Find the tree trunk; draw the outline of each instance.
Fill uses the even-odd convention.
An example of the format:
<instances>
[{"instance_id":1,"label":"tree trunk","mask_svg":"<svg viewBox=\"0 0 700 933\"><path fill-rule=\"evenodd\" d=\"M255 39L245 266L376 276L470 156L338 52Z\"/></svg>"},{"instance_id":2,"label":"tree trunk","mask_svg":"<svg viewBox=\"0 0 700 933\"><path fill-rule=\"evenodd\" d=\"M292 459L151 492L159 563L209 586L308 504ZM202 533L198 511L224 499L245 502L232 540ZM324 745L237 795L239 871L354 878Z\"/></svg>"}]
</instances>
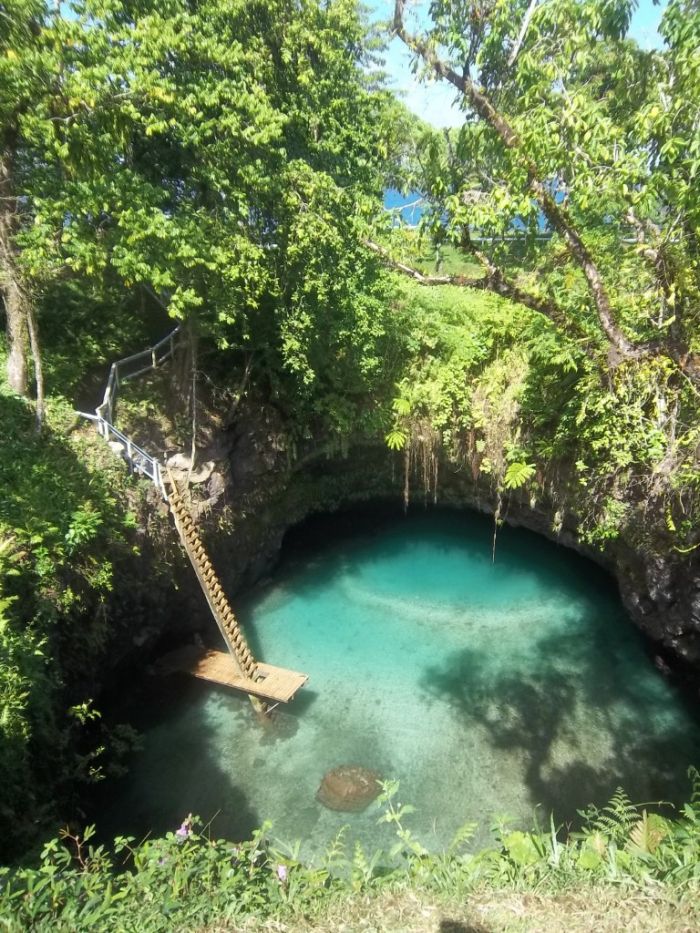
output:
<instances>
[{"instance_id":1,"label":"tree trunk","mask_svg":"<svg viewBox=\"0 0 700 933\"><path fill-rule=\"evenodd\" d=\"M24 295L3 260L2 277L2 295L4 303L6 322L7 346L8 350L6 366L7 380L9 387L15 392L23 396L28 395L28 371L27 360L29 344L27 322L24 306Z\"/></svg>"},{"instance_id":2,"label":"tree trunk","mask_svg":"<svg viewBox=\"0 0 700 933\"><path fill-rule=\"evenodd\" d=\"M44 381L38 327L35 312L30 298L25 297L27 327L34 368L36 396L35 410L36 414L36 427L37 433L41 433L43 425L45 412L45 400Z\"/></svg>"},{"instance_id":3,"label":"tree trunk","mask_svg":"<svg viewBox=\"0 0 700 933\"><path fill-rule=\"evenodd\" d=\"M431 45L406 31L403 18L406 0L395 0L393 32L433 70L437 76L449 82L467 98L476 114L494 129L506 148L517 153L527 173L529 191L533 193L549 223L563 239L569 253L586 278L601 328L611 347L621 360L642 357L648 348L636 345L626 337L616 322L605 284L594 260L565 208L556 202L535 163L526 151L518 134L502 114L498 112L486 95L467 74L460 75L438 56Z\"/></svg>"},{"instance_id":4,"label":"tree trunk","mask_svg":"<svg viewBox=\"0 0 700 933\"><path fill-rule=\"evenodd\" d=\"M0 289L5 311L7 339L7 381L12 390L23 396L28 395L28 367L29 339L28 318L26 304L27 298L22 287L14 249L13 239L17 224L17 204L12 187L12 149L8 146L0 156Z\"/></svg>"}]
</instances>

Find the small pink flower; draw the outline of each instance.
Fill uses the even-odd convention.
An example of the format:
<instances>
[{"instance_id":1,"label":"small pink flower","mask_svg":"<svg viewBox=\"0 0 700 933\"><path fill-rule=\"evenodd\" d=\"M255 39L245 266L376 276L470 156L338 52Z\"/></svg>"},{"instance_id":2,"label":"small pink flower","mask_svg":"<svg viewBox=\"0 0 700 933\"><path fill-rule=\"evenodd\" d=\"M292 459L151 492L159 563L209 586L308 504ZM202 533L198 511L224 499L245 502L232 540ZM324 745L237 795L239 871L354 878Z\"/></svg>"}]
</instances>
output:
<instances>
[{"instance_id":1,"label":"small pink flower","mask_svg":"<svg viewBox=\"0 0 700 933\"><path fill-rule=\"evenodd\" d=\"M190 819L188 817L181 825L175 834L179 840L185 840L190 836L192 831Z\"/></svg>"},{"instance_id":2,"label":"small pink flower","mask_svg":"<svg viewBox=\"0 0 700 933\"><path fill-rule=\"evenodd\" d=\"M287 881L288 873L287 867L285 865L279 864L276 870L279 881L284 884Z\"/></svg>"}]
</instances>

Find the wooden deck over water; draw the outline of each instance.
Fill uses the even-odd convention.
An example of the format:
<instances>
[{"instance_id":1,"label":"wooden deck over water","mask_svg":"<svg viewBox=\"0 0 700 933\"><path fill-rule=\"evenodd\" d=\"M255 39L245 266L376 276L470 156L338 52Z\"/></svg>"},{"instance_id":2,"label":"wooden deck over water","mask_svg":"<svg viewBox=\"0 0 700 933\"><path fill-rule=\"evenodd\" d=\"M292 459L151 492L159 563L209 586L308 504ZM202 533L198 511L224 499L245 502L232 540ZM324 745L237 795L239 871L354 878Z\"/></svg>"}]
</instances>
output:
<instances>
[{"instance_id":1,"label":"wooden deck over water","mask_svg":"<svg viewBox=\"0 0 700 933\"><path fill-rule=\"evenodd\" d=\"M291 701L299 689L307 683L308 675L262 663L257 663L257 676L255 680L243 677L230 654L226 652L191 647L182 649L165 656L157 665L158 670L163 673L182 671L199 678L233 688L269 701L286 703Z\"/></svg>"}]
</instances>

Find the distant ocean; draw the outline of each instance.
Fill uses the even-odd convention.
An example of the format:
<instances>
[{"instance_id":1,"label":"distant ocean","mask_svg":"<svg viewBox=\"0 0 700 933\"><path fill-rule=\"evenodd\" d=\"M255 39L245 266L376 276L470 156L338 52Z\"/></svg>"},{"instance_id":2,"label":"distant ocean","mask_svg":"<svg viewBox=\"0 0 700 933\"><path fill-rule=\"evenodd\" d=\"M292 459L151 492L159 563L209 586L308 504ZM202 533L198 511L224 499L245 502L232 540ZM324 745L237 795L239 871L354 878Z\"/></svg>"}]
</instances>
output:
<instances>
[{"instance_id":1,"label":"distant ocean","mask_svg":"<svg viewBox=\"0 0 700 933\"><path fill-rule=\"evenodd\" d=\"M404 194L396 189L389 188L384 191L384 208L391 210L395 210L404 223L413 226L418 224L425 210L425 206L421 202L422 194L416 190ZM539 212L537 220L537 238L550 236L547 222L543 213ZM517 217L512 220L510 228L512 232L505 238L510 238L525 230L525 225L521 219ZM556 191L554 196L557 203L561 203L564 197L562 192ZM471 229L474 235L478 234L477 230Z\"/></svg>"},{"instance_id":2,"label":"distant ocean","mask_svg":"<svg viewBox=\"0 0 700 933\"><path fill-rule=\"evenodd\" d=\"M424 211L423 205L414 203L421 199L421 192L415 191L404 194L395 189L390 188L385 190L384 195L384 207L387 209L396 210L403 221L410 225L417 225Z\"/></svg>"}]
</instances>

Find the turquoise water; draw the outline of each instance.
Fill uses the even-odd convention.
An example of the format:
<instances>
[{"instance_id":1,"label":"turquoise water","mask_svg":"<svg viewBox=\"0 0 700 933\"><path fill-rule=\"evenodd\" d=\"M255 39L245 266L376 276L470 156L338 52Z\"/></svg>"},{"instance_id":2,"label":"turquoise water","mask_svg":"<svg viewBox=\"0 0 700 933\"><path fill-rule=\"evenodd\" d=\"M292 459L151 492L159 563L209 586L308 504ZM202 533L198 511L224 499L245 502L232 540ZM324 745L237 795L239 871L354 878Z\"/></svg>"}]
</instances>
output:
<instances>
[{"instance_id":1,"label":"turquoise water","mask_svg":"<svg viewBox=\"0 0 700 933\"><path fill-rule=\"evenodd\" d=\"M466 819L480 819L485 834L493 817L504 815L529 826L537 807L546 820L552 808L561 821L575 819L577 809L590 802L605 802L620 783L636 801L683 800L688 790L687 767L700 761L700 728L693 712L655 669L636 630L627 621L612 583L596 566L526 531L503 528L499 533L495 565L491 561L492 522L477 514L436 511L408 515L345 516L318 520L288 541L274 578L237 603L255 654L265 661L309 673L310 685L264 730L257 724L246 700L233 693L181 677L147 684L137 702L146 745L102 820L105 827L138 834L175 828L190 811L211 821L214 834L242 837L265 819L273 820L273 834L284 840L302 839L304 855L317 853L346 822L353 836L371 846L390 845L391 833L372 808L360 814L333 813L316 802L315 795L324 772L341 764L363 765L401 782L400 799L417 807L410 824L428 848L439 849Z\"/></svg>"}]
</instances>

